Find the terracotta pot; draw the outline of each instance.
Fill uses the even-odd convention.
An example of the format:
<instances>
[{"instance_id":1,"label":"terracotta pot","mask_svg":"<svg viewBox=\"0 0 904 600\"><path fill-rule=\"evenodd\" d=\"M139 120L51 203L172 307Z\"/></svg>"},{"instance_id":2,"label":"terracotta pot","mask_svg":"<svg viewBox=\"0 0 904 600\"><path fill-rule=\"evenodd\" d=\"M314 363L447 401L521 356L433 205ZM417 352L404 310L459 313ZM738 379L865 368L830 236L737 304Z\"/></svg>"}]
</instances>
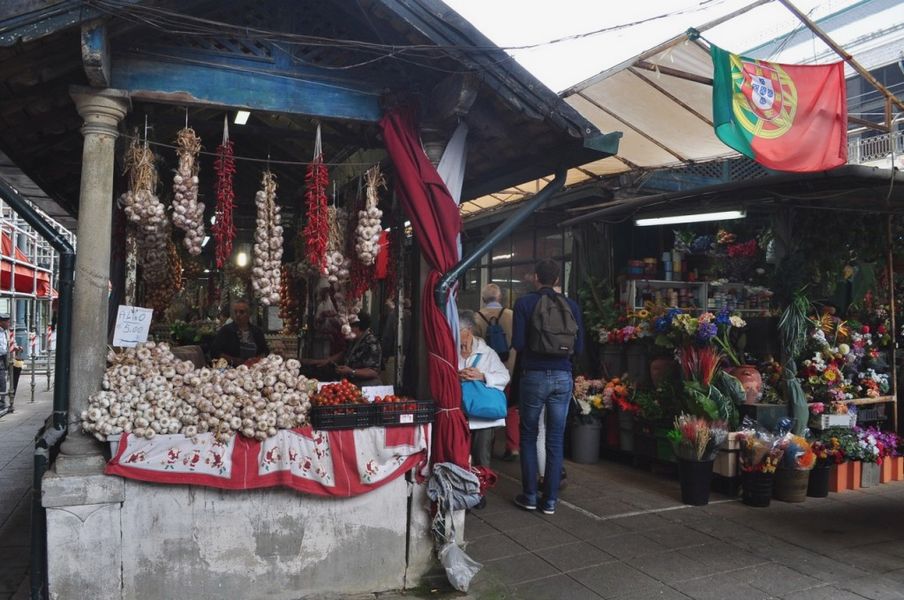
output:
<instances>
[{"instance_id":1,"label":"terracotta pot","mask_svg":"<svg viewBox=\"0 0 904 600\"><path fill-rule=\"evenodd\" d=\"M894 459L890 457L886 457L883 461L881 466L880 477L880 483L886 483L894 481Z\"/></svg>"},{"instance_id":2,"label":"terracotta pot","mask_svg":"<svg viewBox=\"0 0 904 600\"><path fill-rule=\"evenodd\" d=\"M650 364L650 374L651 382L654 387L658 386L668 380L677 371L677 364L673 358L669 357L659 357L652 360Z\"/></svg>"},{"instance_id":3,"label":"terracotta pot","mask_svg":"<svg viewBox=\"0 0 904 600\"><path fill-rule=\"evenodd\" d=\"M848 485L849 477L849 469L850 463L846 462L838 464L831 465L829 488L831 492L843 492L850 489Z\"/></svg>"},{"instance_id":4,"label":"terracotta pot","mask_svg":"<svg viewBox=\"0 0 904 600\"><path fill-rule=\"evenodd\" d=\"M904 481L904 455L899 457L894 457L893 459L894 463L893 474L895 481Z\"/></svg>"},{"instance_id":5,"label":"terracotta pot","mask_svg":"<svg viewBox=\"0 0 904 600\"><path fill-rule=\"evenodd\" d=\"M847 464L849 465L848 472L848 482L847 480L848 489L855 490L861 489L862 477L862 461L849 461Z\"/></svg>"},{"instance_id":6,"label":"terracotta pot","mask_svg":"<svg viewBox=\"0 0 904 600\"><path fill-rule=\"evenodd\" d=\"M763 392L763 381L760 373L754 365L742 365L728 369L728 373L738 379L744 387L746 394L745 404L755 404L762 398Z\"/></svg>"}]
</instances>

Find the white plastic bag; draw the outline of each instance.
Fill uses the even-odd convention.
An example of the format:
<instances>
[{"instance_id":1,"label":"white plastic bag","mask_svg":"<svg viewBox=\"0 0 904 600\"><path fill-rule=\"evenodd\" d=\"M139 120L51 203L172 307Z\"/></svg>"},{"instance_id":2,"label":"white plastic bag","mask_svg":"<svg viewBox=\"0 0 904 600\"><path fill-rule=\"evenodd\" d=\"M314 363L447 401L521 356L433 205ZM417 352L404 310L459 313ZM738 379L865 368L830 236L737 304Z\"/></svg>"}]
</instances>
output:
<instances>
[{"instance_id":1,"label":"white plastic bag","mask_svg":"<svg viewBox=\"0 0 904 600\"><path fill-rule=\"evenodd\" d=\"M439 553L439 558L446 572L448 580L456 590L463 592L467 592L472 579L483 566L471 558L454 542L450 542L445 544Z\"/></svg>"}]
</instances>

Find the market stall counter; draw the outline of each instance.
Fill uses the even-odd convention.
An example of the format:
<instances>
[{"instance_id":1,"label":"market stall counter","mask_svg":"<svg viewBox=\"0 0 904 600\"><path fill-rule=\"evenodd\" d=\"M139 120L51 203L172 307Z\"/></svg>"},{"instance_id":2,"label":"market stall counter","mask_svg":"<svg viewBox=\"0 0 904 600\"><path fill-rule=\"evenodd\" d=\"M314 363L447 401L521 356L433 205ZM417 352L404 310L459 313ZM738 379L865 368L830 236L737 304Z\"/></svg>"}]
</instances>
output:
<instances>
[{"instance_id":1,"label":"market stall counter","mask_svg":"<svg viewBox=\"0 0 904 600\"><path fill-rule=\"evenodd\" d=\"M345 594L403 588L425 575L433 563L429 505L423 480L429 460L432 406L393 396L391 387L363 391L344 382L320 383L301 376L299 362L271 355L250 366L231 368L196 367L190 361L178 359L166 344L149 343L110 354L102 391L92 396L82 429L112 444L112 456L103 471L91 475L77 491L55 473L45 477L43 503L47 509L49 545L68 550L49 554L50 573L73 551L97 554L98 582L111 580L100 572L121 573L121 581L91 590L92 597L153 598L320 597L334 592L340 579Z\"/></svg>"}]
</instances>

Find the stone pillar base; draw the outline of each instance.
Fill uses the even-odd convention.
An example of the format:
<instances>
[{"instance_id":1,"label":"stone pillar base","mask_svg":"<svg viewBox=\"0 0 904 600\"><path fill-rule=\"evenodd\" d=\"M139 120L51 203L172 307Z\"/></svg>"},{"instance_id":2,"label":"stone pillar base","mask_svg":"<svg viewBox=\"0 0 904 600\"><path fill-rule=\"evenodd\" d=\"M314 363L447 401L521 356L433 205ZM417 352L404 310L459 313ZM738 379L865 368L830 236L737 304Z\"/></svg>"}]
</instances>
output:
<instances>
[{"instance_id":1,"label":"stone pillar base","mask_svg":"<svg viewBox=\"0 0 904 600\"><path fill-rule=\"evenodd\" d=\"M60 474L54 469L45 474L42 484L42 503L46 510L49 590L51 599L86 598L98 598L113 599L122 597L122 549L121 508L124 497L123 480L103 475L102 467L89 474L69 475ZM90 461L79 467L85 472Z\"/></svg>"}]
</instances>

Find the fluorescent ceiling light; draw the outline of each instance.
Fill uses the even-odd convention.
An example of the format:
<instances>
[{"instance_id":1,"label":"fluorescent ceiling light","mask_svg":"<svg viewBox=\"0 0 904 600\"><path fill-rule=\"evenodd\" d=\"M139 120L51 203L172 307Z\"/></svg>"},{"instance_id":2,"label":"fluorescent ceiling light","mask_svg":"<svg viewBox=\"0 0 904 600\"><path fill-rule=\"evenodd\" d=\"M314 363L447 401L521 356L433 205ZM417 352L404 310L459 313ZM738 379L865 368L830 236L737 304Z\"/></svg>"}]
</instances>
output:
<instances>
[{"instance_id":1,"label":"fluorescent ceiling light","mask_svg":"<svg viewBox=\"0 0 904 600\"><path fill-rule=\"evenodd\" d=\"M239 267L243 267L247 266L248 262L248 254L243 251L237 253L236 260L236 265Z\"/></svg>"},{"instance_id":2,"label":"fluorescent ceiling light","mask_svg":"<svg viewBox=\"0 0 904 600\"><path fill-rule=\"evenodd\" d=\"M204 269L204 273L210 273L210 269Z\"/></svg>"},{"instance_id":3,"label":"fluorescent ceiling light","mask_svg":"<svg viewBox=\"0 0 904 600\"><path fill-rule=\"evenodd\" d=\"M234 123L238 125L245 125L250 117L250 111L242 110L238 110L235 116Z\"/></svg>"},{"instance_id":4,"label":"fluorescent ceiling light","mask_svg":"<svg viewBox=\"0 0 904 600\"><path fill-rule=\"evenodd\" d=\"M639 218L634 220L635 225L640 226L668 225L673 224L681 224L701 222L741 219L746 217L746 211L739 210L691 214L657 217Z\"/></svg>"},{"instance_id":5,"label":"fluorescent ceiling light","mask_svg":"<svg viewBox=\"0 0 904 600\"><path fill-rule=\"evenodd\" d=\"M206 246L210 240L210 236L204 236L204 237L201 244L202 248Z\"/></svg>"},{"instance_id":6,"label":"fluorescent ceiling light","mask_svg":"<svg viewBox=\"0 0 904 600\"><path fill-rule=\"evenodd\" d=\"M514 255L511 253L507 253L509 254L505 254L497 255L492 257L493 260L497 260L508 259L512 257Z\"/></svg>"}]
</instances>

